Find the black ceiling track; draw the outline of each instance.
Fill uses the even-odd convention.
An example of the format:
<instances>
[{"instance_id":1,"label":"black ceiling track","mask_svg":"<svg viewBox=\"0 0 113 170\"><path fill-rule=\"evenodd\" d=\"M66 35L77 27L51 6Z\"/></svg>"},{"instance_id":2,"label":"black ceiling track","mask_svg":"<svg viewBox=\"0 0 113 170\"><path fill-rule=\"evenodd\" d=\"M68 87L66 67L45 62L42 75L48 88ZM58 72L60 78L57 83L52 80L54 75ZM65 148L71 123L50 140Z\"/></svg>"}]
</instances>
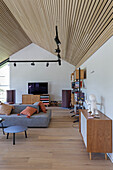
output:
<instances>
[{"instance_id":1,"label":"black ceiling track","mask_svg":"<svg viewBox=\"0 0 113 170\"><path fill-rule=\"evenodd\" d=\"M7 58L7 59L1 62L0 63L0 67L7 63L9 60L9 58Z\"/></svg>"}]
</instances>

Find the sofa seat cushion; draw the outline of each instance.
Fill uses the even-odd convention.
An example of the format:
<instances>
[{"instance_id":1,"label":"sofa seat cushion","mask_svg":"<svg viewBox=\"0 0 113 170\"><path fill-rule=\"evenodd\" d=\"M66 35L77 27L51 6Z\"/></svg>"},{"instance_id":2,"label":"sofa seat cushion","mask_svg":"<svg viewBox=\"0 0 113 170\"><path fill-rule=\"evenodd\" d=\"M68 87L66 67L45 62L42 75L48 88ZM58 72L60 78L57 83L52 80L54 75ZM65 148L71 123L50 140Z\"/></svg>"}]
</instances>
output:
<instances>
[{"instance_id":1,"label":"sofa seat cushion","mask_svg":"<svg viewBox=\"0 0 113 170\"><path fill-rule=\"evenodd\" d=\"M0 115L0 117L4 119L3 126L6 127L11 126L15 126L20 125L30 127L48 127L51 119L51 110L47 110L47 113L46 114L42 112L38 113L32 115L30 119L27 118L26 115L23 115L17 116L17 112L16 114L12 114L8 116L6 115ZM0 127L2 126L0 123Z\"/></svg>"}]
</instances>

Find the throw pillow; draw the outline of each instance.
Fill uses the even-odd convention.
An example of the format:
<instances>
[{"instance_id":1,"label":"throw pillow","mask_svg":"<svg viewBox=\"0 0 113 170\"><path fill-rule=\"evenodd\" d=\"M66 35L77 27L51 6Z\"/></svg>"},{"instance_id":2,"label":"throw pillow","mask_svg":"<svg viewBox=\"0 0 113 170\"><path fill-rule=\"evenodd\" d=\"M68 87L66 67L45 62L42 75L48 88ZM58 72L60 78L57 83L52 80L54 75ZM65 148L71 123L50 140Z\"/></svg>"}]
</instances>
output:
<instances>
[{"instance_id":1,"label":"throw pillow","mask_svg":"<svg viewBox=\"0 0 113 170\"><path fill-rule=\"evenodd\" d=\"M27 116L29 119L31 115L32 116L34 113L38 113L37 109L32 107L27 106L20 114L27 115Z\"/></svg>"},{"instance_id":2,"label":"throw pillow","mask_svg":"<svg viewBox=\"0 0 113 170\"><path fill-rule=\"evenodd\" d=\"M46 113L46 109L44 103L40 101L39 104L38 104L42 111L42 112Z\"/></svg>"},{"instance_id":3,"label":"throw pillow","mask_svg":"<svg viewBox=\"0 0 113 170\"><path fill-rule=\"evenodd\" d=\"M7 104L1 103L0 106L0 114L3 114L10 115L11 112L13 108L14 107Z\"/></svg>"},{"instance_id":4,"label":"throw pillow","mask_svg":"<svg viewBox=\"0 0 113 170\"><path fill-rule=\"evenodd\" d=\"M38 105L39 103L40 102L36 102L32 105Z\"/></svg>"}]
</instances>

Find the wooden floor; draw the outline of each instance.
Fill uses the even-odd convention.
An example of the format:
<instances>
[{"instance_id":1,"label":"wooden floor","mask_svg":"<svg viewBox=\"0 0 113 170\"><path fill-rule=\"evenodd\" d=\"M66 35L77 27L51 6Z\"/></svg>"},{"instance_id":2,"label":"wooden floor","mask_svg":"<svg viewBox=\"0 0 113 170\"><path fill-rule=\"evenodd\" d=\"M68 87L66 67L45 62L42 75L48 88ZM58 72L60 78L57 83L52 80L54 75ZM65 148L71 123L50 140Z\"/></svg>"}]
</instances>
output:
<instances>
[{"instance_id":1,"label":"wooden floor","mask_svg":"<svg viewBox=\"0 0 113 170\"><path fill-rule=\"evenodd\" d=\"M1 128L0 131L0 170L113 170L113 165L110 160L104 160L104 154L93 154L92 157L93 160L89 161L89 156L87 152L81 137L78 130L78 124L76 124L73 128L73 119L75 118L71 118L72 112L71 114L69 109L52 108L52 119L49 128L34 128L28 129L28 139L24 138L24 134L22 133L16 134L16 146L12 145L12 137L11 135L7 141L6 137L1 132Z\"/></svg>"}]
</instances>

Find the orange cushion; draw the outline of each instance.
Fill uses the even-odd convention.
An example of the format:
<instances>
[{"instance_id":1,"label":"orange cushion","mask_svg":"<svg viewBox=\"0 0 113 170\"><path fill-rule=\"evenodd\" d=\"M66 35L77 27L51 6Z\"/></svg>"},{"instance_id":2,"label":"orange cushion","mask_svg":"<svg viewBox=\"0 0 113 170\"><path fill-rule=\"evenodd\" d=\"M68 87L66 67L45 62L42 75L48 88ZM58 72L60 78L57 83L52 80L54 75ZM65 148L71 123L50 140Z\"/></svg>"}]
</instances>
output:
<instances>
[{"instance_id":1,"label":"orange cushion","mask_svg":"<svg viewBox=\"0 0 113 170\"><path fill-rule=\"evenodd\" d=\"M38 104L40 107L42 111L42 112L46 113L46 109L44 103L40 101Z\"/></svg>"},{"instance_id":2,"label":"orange cushion","mask_svg":"<svg viewBox=\"0 0 113 170\"><path fill-rule=\"evenodd\" d=\"M29 118L31 118L29 117L35 113L35 112L38 113L37 109L32 107L27 106L20 114L28 115L26 116Z\"/></svg>"}]
</instances>

